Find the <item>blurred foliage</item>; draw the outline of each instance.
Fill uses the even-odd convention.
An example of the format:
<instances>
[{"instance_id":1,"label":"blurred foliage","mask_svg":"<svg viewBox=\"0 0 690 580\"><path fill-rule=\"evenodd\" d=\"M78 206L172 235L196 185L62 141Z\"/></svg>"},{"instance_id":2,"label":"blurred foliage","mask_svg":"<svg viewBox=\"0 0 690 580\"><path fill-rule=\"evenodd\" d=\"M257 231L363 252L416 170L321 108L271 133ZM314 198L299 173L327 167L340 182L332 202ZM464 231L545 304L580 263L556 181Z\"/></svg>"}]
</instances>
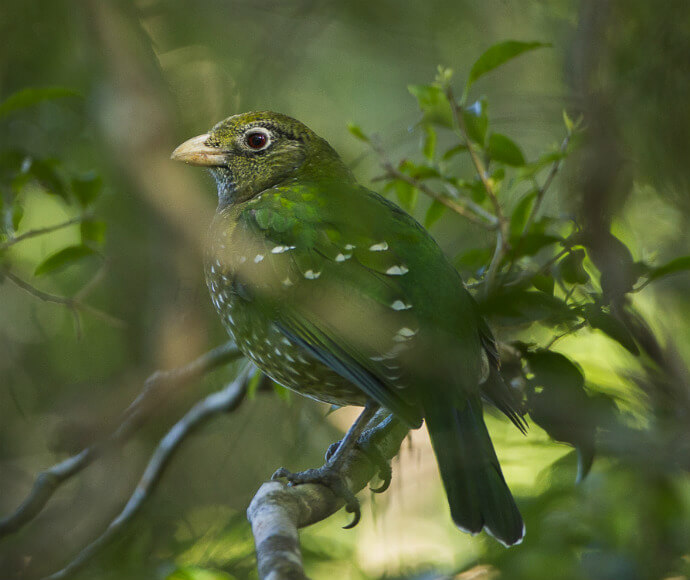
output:
<instances>
[{"instance_id":1,"label":"blurred foliage","mask_svg":"<svg viewBox=\"0 0 690 580\"><path fill-rule=\"evenodd\" d=\"M239 110L277 109L301 119L331 141L352 164L359 178L398 202L433 232L462 274L500 338L504 376L522 397L532 422L526 439L493 417L489 422L509 482L515 490L528 527L524 543L508 551L486 537L471 538L454 530L425 443L414 434L415 452L404 451L391 488L354 532L344 532L331 520L302 532L306 568L313 577L462 578L478 570L504 578L642 579L690 577L690 333L689 154L690 8L686 0L653 6L643 0L529 2L327 3L140 1L31 3L9 0L3 4L0 31L8 48L0 58L0 513L11 513L26 494L35 473L104 436L153 370L177 366L225 340L202 286L201 259L204 229L213 210L212 187L166 161L175 144ZM78 576L85 578L256 579L245 507L259 483L279 465L315 466L337 433L322 409L297 397L272 396L256 382L251 397L236 413L208 425L185 443L142 513ZM158 439L195 400L229 381L236 369L231 366L170 401L123 451L110 454L57 494L43 514L18 534L0 540L2 578L36 578L63 566L118 513ZM424 84L439 61L454 68L439 67L434 82Z\"/></svg>"}]
</instances>

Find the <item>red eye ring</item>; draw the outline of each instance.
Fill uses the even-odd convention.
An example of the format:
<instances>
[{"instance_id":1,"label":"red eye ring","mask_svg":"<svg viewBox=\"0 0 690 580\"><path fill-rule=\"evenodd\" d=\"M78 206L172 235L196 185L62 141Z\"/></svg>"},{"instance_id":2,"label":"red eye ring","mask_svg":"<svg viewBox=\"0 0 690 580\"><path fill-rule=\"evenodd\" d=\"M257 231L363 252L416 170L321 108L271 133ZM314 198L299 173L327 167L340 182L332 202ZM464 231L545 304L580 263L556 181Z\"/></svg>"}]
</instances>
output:
<instances>
[{"instance_id":1,"label":"red eye ring","mask_svg":"<svg viewBox=\"0 0 690 580\"><path fill-rule=\"evenodd\" d=\"M260 150L266 147L268 143L268 136L264 132L256 131L246 133L245 140L248 147L255 150Z\"/></svg>"}]
</instances>

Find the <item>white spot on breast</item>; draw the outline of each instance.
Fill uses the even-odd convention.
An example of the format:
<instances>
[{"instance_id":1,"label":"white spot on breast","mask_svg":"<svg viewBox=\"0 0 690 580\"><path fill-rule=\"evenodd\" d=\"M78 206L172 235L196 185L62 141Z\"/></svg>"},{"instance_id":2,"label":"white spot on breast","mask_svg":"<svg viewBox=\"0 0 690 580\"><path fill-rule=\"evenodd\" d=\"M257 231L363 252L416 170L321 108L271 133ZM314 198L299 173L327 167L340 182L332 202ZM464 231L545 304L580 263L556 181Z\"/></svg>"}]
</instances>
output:
<instances>
[{"instance_id":1,"label":"white spot on breast","mask_svg":"<svg viewBox=\"0 0 690 580\"><path fill-rule=\"evenodd\" d=\"M281 339L280 339L282 343L288 346L290 346L292 345L291 341L287 338L285 337L281 337Z\"/></svg>"},{"instance_id":2,"label":"white spot on breast","mask_svg":"<svg viewBox=\"0 0 690 580\"><path fill-rule=\"evenodd\" d=\"M293 284L293 283L289 277L287 277L282 281L282 285L286 287L292 286Z\"/></svg>"},{"instance_id":3,"label":"white spot on breast","mask_svg":"<svg viewBox=\"0 0 690 580\"><path fill-rule=\"evenodd\" d=\"M258 263L262 261L264 259L264 255L262 254L257 254L254 259L254 263Z\"/></svg>"},{"instance_id":4,"label":"white spot on breast","mask_svg":"<svg viewBox=\"0 0 690 580\"><path fill-rule=\"evenodd\" d=\"M401 300L395 300L390 306L392 309L397 311L411 309L412 305L408 303L406 303Z\"/></svg>"},{"instance_id":5,"label":"white spot on breast","mask_svg":"<svg viewBox=\"0 0 690 580\"><path fill-rule=\"evenodd\" d=\"M242 264L246 262L247 258L246 256L241 256L239 259L239 263Z\"/></svg>"},{"instance_id":6,"label":"white spot on breast","mask_svg":"<svg viewBox=\"0 0 690 580\"><path fill-rule=\"evenodd\" d=\"M282 353L279 348L274 348L274 351L276 355L281 356L282 354Z\"/></svg>"},{"instance_id":7,"label":"white spot on breast","mask_svg":"<svg viewBox=\"0 0 690 580\"><path fill-rule=\"evenodd\" d=\"M312 269L308 270L304 273L304 277L307 279L318 279L321 274L321 272L314 272Z\"/></svg>"},{"instance_id":8,"label":"white spot on breast","mask_svg":"<svg viewBox=\"0 0 690 580\"><path fill-rule=\"evenodd\" d=\"M277 254L285 252L290 250L292 248L289 246L275 246L271 251L272 253Z\"/></svg>"},{"instance_id":9,"label":"white spot on breast","mask_svg":"<svg viewBox=\"0 0 690 580\"><path fill-rule=\"evenodd\" d=\"M386 274L391 275L403 275L410 271L409 270L405 265L396 265L391 267L386 270Z\"/></svg>"},{"instance_id":10,"label":"white spot on breast","mask_svg":"<svg viewBox=\"0 0 690 580\"><path fill-rule=\"evenodd\" d=\"M335 257L335 261L338 262L343 262L351 258L352 256L352 254L344 254L340 253Z\"/></svg>"},{"instance_id":11,"label":"white spot on breast","mask_svg":"<svg viewBox=\"0 0 690 580\"><path fill-rule=\"evenodd\" d=\"M352 244L346 244L344 247L344 249L349 250L355 249L356 246Z\"/></svg>"},{"instance_id":12,"label":"white spot on breast","mask_svg":"<svg viewBox=\"0 0 690 580\"><path fill-rule=\"evenodd\" d=\"M413 330L408 327L401 327L393 338L394 342L403 342L408 340L417 334L417 330Z\"/></svg>"},{"instance_id":13,"label":"white spot on breast","mask_svg":"<svg viewBox=\"0 0 690 580\"><path fill-rule=\"evenodd\" d=\"M369 249L371 251L383 251L388 250L389 247L386 241L384 241L379 243L371 245Z\"/></svg>"},{"instance_id":14,"label":"white spot on breast","mask_svg":"<svg viewBox=\"0 0 690 580\"><path fill-rule=\"evenodd\" d=\"M289 362L294 363L295 361L295 360L290 354L286 353L285 352L285 357Z\"/></svg>"}]
</instances>

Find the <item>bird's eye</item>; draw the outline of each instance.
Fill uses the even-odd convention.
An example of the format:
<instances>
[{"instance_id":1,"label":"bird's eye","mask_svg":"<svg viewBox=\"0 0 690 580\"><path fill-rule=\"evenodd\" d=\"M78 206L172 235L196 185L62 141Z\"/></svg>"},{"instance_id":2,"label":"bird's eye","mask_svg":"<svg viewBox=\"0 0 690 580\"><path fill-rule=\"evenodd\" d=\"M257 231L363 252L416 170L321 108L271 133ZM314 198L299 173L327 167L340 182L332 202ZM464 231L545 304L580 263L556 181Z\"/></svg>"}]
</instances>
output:
<instances>
[{"instance_id":1,"label":"bird's eye","mask_svg":"<svg viewBox=\"0 0 690 580\"><path fill-rule=\"evenodd\" d=\"M245 137L246 145L250 148L254 150L261 150L266 148L270 144L269 136L267 132L255 130L247 133Z\"/></svg>"}]
</instances>

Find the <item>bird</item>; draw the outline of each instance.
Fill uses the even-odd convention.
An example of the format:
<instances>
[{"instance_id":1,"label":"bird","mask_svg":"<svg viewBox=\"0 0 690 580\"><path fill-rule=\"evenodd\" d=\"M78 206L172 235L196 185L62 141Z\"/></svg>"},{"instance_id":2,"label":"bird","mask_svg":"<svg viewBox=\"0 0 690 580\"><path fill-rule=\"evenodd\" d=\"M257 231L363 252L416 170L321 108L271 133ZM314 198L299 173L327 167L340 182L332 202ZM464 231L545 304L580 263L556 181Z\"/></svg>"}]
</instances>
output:
<instances>
[{"instance_id":1,"label":"bird","mask_svg":"<svg viewBox=\"0 0 690 580\"><path fill-rule=\"evenodd\" d=\"M507 547L521 542L525 533L524 521L506 482L483 417L483 401L497 407L524 433L525 423L517 398L501 377L497 344L476 302L435 240L413 217L391 201L359 184L346 164L328 142L298 120L278 112L260 111L233 115L215 125L209 132L189 139L174 150L172 159L208 169L217 184L218 206L209 230L204 274L213 305L238 348L269 378L295 392L331 405L365 407L360 416L323 468L295 474L279 470L293 484L319 480L343 495L349 511L358 513L358 505L339 474L345 457L378 411L414 429L426 422L455 525L474 535L484 530Z\"/></svg>"}]
</instances>

